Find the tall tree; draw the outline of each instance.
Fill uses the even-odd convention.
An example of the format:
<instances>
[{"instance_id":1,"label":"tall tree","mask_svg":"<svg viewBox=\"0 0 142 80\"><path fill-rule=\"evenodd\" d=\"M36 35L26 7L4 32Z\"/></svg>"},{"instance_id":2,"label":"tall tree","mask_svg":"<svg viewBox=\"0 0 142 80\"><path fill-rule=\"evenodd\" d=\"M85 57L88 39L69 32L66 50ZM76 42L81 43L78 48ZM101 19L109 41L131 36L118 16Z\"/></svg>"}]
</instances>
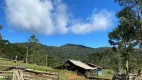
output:
<instances>
[{"instance_id":1,"label":"tall tree","mask_svg":"<svg viewBox=\"0 0 142 80\"><path fill-rule=\"evenodd\" d=\"M38 40L35 35L31 35L29 39L28 38L29 44L27 46L26 57L25 61L26 59L26 63L28 63L29 56L29 52L32 53L33 53L34 49L38 42Z\"/></svg>"},{"instance_id":2,"label":"tall tree","mask_svg":"<svg viewBox=\"0 0 142 80\"><path fill-rule=\"evenodd\" d=\"M46 55L44 49L42 49L39 43L37 42L39 42L38 37L37 39L35 35L33 35L29 37L31 38L28 39L29 43L29 45L27 49L26 56L26 62L28 62L40 65L45 65L46 63Z\"/></svg>"},{"instance_id":3,"label":"tall tree","mask_svg":"<svg viewBox=\"0 0 142 80\"><path fill-rule=\"evenodd\" d=\"M124 63L122 64L126 64L125 67L127 73L128 75L129 68L128 64L129 65L128 61L129 63L130 59L130 53L132 53L133 49L134 46L135 48L135 44L137 37L136 38L137 34L136 36L137 30L138 27L139 29L139 22L137 18L136 17L135 18L136 14L132 9L133 8L128 7L124 7L120 12L118 12L116 16L119 18L119 23L117 27L118 28L116 28L111 32L109 33L109 37L110 41L109 39L110 44L114 46L116 48L116 52L118 53L122 53L120 54L123 59L123 61Z\"/></svg>"},{"instance_id":4,"label":"tall tree","mask_svg":"<svg viewBox=\"0 0 142 80\"><path fill-rule=\"evenodd\" d=\"M128 61L130 61L130 53L132 53L133 49L136 45L140 45L141 47L142 41L142 14L141 15L142 9L142 0L115 0L115 2L117 2L121 7L122 5L122 10L118 12L116 16L119 18L119 23L117 27L113 31L109 33L109 35L110 41L109 39L110 44L118 48L113 48L118 52L122 53L121 56L124 57L124 61L126 64L126 68L128 73Z\"/></svg>"},{"instance_id":5,"label":"tall tree","mask_svg":"<svg viewBox=\"0 0 142 80\"><path fill-rule=\"evenodd\" d=\"M121 6L124 8L128 7L131 8L131 12L132 11L137 15L133 16L137 19L137 23L136 30L137 28L136 35L137 33L136 37L136 41L138 42L136 42L139 46L140 49L142 49L142 0L115 0L115 2L116 2ZM131 23L133 23L132 21ZM135 19L134 18L134 20L135 20Z\"/></svg>"}]
</instances>

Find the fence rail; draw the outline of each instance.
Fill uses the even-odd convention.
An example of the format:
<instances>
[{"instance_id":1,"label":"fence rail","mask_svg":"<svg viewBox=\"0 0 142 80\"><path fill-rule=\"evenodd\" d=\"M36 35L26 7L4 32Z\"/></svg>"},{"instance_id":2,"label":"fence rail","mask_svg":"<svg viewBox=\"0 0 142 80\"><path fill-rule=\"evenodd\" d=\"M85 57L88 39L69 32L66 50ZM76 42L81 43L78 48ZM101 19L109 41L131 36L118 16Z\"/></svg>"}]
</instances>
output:
<instances>
[{"instance_id":1,"label":"fence rail","mask_svg":"<svg viewBox=\"0 0 142 80\"><path fill-rule=\"evenodd\" d=\"M23 78L26 79L26 77L29 77L36 78L36 77L40 79L41 78L43 78L43 80L48 80L46 79L55 80L59 80L59 73L52 72L48 72L35 70L22 68L12 67L11 67L6 71L0 71L0 77L4 77L6 73L8 75L10 73L12 73L13 77L15 76L18 77L16 76L21 77L21 74ZM18 78L15 80L20 80ZM16 75L15 73L16 71Z\"/></svg>"}]
</instances>

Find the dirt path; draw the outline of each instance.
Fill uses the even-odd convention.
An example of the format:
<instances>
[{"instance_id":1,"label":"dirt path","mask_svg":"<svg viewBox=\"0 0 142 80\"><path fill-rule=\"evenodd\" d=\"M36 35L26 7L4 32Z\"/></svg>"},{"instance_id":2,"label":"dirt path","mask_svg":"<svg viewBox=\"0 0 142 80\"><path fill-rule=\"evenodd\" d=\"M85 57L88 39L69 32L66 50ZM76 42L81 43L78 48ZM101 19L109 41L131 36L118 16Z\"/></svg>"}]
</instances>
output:
<instances>
[{"instance_id":1,"label":"dirt path","mask_svg":"<svg viewBox=\"0 0 142 80\"><path fill-rule=\"evenodd\" d=\"M70 73L66 72L64 74L67 76L67 80L86 80L86 79L77 75Z\"/></svg>"}]
</instances>

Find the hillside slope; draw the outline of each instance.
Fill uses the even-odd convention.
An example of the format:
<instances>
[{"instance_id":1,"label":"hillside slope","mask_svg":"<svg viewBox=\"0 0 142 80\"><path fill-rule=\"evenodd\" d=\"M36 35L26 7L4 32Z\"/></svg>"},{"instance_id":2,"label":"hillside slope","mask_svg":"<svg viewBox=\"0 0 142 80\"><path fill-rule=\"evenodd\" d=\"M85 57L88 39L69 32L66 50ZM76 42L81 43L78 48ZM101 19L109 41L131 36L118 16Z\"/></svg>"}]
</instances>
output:
<instances>
[{"instance_id":1,"label":"hillside slope","mask_svg":"<svg viewBox=\"0 0 142 80\"><path fill-rule=\"evenodd\" d=\"M44 49L47 54L47 55L52 56L53 56L58 60L62 61L66 61L68 59L82 60L83 61L87 59L90 54L97 52L103 52L107 49L110 49L110 47L105 47L95 48L87 47L82 45L70 44L66 44L59 47L53 46L49 46L41 44L39 44L42 49ZM25 47L29 45L29 43L14 43L21 46L25 46Z\"/></svg>"}]
</instances>

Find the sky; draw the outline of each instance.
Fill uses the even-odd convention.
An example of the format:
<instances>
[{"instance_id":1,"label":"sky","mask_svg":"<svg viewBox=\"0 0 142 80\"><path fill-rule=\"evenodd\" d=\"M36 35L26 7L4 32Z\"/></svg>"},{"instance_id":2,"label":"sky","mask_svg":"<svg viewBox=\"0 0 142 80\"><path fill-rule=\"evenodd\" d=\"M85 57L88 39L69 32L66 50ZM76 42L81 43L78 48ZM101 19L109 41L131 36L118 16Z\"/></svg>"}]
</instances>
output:
<instances>
[{"instance_id":1,"label":"sky","mask_svg":"<svg viewBox=\"0 0 142 80\"><path fill-rule=\"evenodd\" d=\"M13 43L18 42L27 42L29 37L33 34L35 34L39 40L40 43L50 46L59 46L70 43L73 44L77 44L84 45L89 47L93 47L93 48L110 46L108 42L108 33L112 31L117 25L118 24L118 20L115 16L115 15L120 9L119 5L115 3L114 4L114 0L0 0L0 23L3 27L3 28L0 32L2 34L3 38L8 40Z\"/></svg>"}]
</instances>

